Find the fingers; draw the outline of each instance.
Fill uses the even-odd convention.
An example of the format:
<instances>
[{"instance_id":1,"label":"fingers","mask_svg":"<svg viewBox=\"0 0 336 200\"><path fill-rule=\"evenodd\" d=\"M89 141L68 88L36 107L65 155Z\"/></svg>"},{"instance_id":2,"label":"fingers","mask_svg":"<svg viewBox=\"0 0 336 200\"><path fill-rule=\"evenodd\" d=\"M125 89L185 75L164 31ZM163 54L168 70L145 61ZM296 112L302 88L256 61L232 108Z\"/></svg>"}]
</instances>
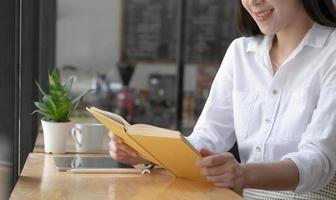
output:
<instances>
[{"instance_id":1,"label":"fingers","mask_svg":"<svg viewBox=\"0 0 336 200\"><path fill-rule=\"evenodd\" d=\"M235 183L230 181L225 181L221 182L217 182L213 184L217 187L223 187L233 189L235 188Z\"/></svg>"},{"instance_id":2,"label":"fingers","mask_svg":"<svg viewBox=\"0 0 336 200\"><path fill-rule=\"evenodd\" d=\"M242 179L242 175L241 170L242 170L239 164L231 153L216 154L212 154L208 155L209 152L205 149L200 152L205 154L202 155L207 155L206 157L199 161L198 161L197 165L202 168L201 169L202 174L205 175L208 181L213 183L216 187L224 187L232 189L239 193L241 193L241 188L236 186L240 184Z\"/></svg>"},{"instance_id":3,"label":"fingers","mask_svg":"<svg viewBox=\"0 0 336 200\"><path fill-rule=\"evenodd\" d=\"M131 156L136 157L138 156L137 152L126 144L121 141L122 142L117 142L115 146L116 146L116 151L125 152Z\"/></svg>"},{"instance_id":4,"label":"fingers","mask_svg":"<svg viewBox=\"0 0 336 200\"><path fill-rule=\"evenodd\" d=\"M129 156L127 152L123 151L123 150L116 147L116 145L110 145L110 150L109 148L110 153L112 153L118 156Z\"/></svg>"},{"instance_id":5,"label":"fingers","mask_svg":"<svg viewBox=\"0 0 336 200\"><path fill-rule=\"evenodd\" d=\"M210 167L202 168L202 174L206 176L216 176L221 175L226 173L231 174L235 174L237 173L236 166L234 165L219 165L221 166Z\"/></svg>"},{"instance_id":6,"label":"fingers","mask_svg":"<svg viewBox=\"0 0 336 200\"><path fill-rule=\"evenodd\" d=\"M120 162L122 162L128 164L135 165L137 164L144 163L143 159L139 157L129 157L129 156L127 153L125 156L117 155L113 152L110 151L110 153L111 157Z\"/></svg>"},{"instance_id":7,"label":"fingers","mask_svg":"<svg viewBox=\"0 0 336 200\"><path fill-rule=\"evenodd\" d=\"M215 186L220 187L226 187L232 189L234 189L236 180L236 176L232 174L228 173L225 174L217 176L207 176L207 180L213 183Z\"/></svg>"},{"instance_id":8,"label":"fingers","mask_svg":"<svg viewBox=\"0 0 336 200\"><path fill-rule=\"evenodd\" d=\"M234 156L230 153L225 153L221 154L217 154L208 156L197 162L197 165L202 168L205 167L213 167L225 164L227 162L235 161L235 160Z\"/></svg>"},{"instance_id":9,"label":"fingers","mask_svg":"<svg viewBox=\"0 0 336 200\"><path fill-rule=\"evenodd\" d=\"M200 154L204 157L211 155L214 155L215 153L205 148L203 148L200 150Z\"/></svg>"},{"instance_id":10,"label":"fingers","mask_svg":"<svg viewBox=\"0 0 336 200\"><path fill-rule=\"evenodd\" d=\"M111 155L111 152L114 156L115 154L115 158L122 157L136 157L138 156L137 152L132 149L132 148L125 144L121 142L116 142L112 140L111 141L109 144L109 150Z\"/></svg>"},{"instance_id":11,"label":"fingers","mask_svg":"<svg viewBox=\"0 0 336 200\"><path fill-rule=\"evenodd\" d=\"M239 180L239 175L238 177L237 173L224 172L223 174L211 176L206 176L207 180L211 182L216 186L221 187L226 187L231 189L235 189L235 186L238 180Z\"/></svg>"},{"instance_id":12,"label":"fingers","mask_svg":"<svg viewBox=\"0 0 336 200\"><path fill-rule=\"evenodd\" d=\"M112 158L121 162L134 165L144 163L148 162L139 156L135 157L131 156L127 153L120 150L118 150L110 149L109 153Z\"/></svg>"},{"instance_id":13,"label":"fingers","mask_svg":"<svg viewBox=\"0 0 336 200\"><path fill-rule=\"evenodd\" d=\"M120 152L125 152L135 157L138 156L137 152L133 149L123 142L122 138L119 137L110 132L109 136L110 134L111 141L109 145L110 145L110 149L112 148L113 150L118 151L123 150Z\"/></svg>"},{"instance_id":14,"label":"fingers","mask_svg":"<svg viewBox=\"0 0 336 200\"><path fill-rule=\"evenodd\" d=\"M121 161L129 159L129 155L126 153L119 153L121 152L116 153L115 151L111 150L110 149L109 153L112 158L116 160Z\"/></svg>"},{"instance_id":15,"label":"fingers","mask_svg":"<svg viewBox=\"0 0 336 200\"><path fill-rule=\"evenodd\" d=\"M226 173L218 176L207 176L207 180L211 182L217 187L222 187L229 188L233 190L237 193L241 195L243 190L242 183L242 178L238 173L234 174L230 173Z\"/></svg>"},{"instance_id":16,"label":"fingers","mask_svg":"<svg viewBox=\"0 0 336 200\"><path fill-rule=\"evenodd\" d=\"M112 158L121 162L129 164L137 164L144 163L147 161L145 160L139 156L137 152L129 146L123 142L122 138L119 137L115 135L110 132L109 135L111 139L110 143L109 144L109 153Z\"/></svg>"}]
</instances>

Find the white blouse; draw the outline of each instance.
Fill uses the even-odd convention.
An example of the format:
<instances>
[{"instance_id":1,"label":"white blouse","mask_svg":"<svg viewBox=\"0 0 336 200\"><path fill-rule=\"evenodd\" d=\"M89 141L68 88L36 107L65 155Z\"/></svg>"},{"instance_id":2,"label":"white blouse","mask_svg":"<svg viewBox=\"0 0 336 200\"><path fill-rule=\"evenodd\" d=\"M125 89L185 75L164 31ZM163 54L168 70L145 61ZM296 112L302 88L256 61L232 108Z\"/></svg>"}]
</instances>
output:
<instances>
[{"instance_id":1,"label":"white blouse","mask_svg":"<svg viewBox=\"0 0 336 200\"><path fill-rule=\"evenodd\" d=\"M335 28L325 27L315 23L299 45L279 68L274 76L269 54L273 36L261 36L235 39L229 47L212 85L209 96L193 132L187 139L198 149L204 147L216 152L224 152L229 150L237 140L241 161L245 163L259 162L270 162L291 159L299 168L300 180L295 192L307 192L318 189L326 185L335 174L336 166L336 33Z\"/></svg>"}]
</instances>

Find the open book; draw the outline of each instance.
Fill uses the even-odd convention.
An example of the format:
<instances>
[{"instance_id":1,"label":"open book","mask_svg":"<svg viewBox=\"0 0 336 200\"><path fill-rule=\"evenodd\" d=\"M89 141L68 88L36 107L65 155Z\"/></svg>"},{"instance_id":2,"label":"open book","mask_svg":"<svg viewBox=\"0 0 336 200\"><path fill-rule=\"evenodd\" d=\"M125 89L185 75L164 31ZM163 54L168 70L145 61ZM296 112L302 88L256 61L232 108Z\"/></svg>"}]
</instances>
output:
<instances>
[{"instance_id":1,"label":"open book","mask_svg":"<svg viewBox=\"0 0 336 200\"><path fill-rule=\"evenodd\" d=\"M122 117L116 114L98 109L94 107L88 108L87 109L93 116L110 130L113 134L117 135L123 139L123 141L135 150L145 159L163 167L177 177L200 181L206 181L206 178L201 173L200 168L196 166L196 161L202 159L202 157L199 153L184 137L180 132L144 124L137 124L131 125Z\"/></svg>"}]
</instances>

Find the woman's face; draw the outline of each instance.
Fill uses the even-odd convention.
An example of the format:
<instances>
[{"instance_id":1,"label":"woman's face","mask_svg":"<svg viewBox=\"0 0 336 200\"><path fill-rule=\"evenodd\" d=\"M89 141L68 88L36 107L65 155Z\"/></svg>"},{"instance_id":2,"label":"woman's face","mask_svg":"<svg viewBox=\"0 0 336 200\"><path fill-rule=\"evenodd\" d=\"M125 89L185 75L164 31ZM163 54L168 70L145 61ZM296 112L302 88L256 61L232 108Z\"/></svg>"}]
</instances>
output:
<instances>
[{"instance_id":1,"label":"woman's face","mask_svg":"<svg viewBox=\"0 0 336 200\"><path fill-rule=\"evenodd\" d=\"M256 22L260 29L264 34L269 35L274 34L289 27L289 26L294 24L294 22L301 18L299 15L306 14L301 0L242 0L242 3L245 8L250 14Z\"/></svg>"}]
</instances>

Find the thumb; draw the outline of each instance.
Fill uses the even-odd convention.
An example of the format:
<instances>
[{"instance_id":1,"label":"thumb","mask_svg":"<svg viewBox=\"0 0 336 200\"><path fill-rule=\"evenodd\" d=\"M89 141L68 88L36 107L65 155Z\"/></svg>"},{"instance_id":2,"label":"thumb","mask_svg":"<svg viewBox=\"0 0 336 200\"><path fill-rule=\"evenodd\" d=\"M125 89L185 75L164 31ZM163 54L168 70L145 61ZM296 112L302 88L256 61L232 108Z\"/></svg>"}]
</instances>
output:
<instances>
[{"instance_id":1,"label":"thumb","mask_svg":"<svg viewBox=\"0 0 336 200\"><path fill-rule=\"evenodd\" d=\"M210 156L210 155L214 155L215 153L205 148L201 148L200 153L203 157Z\"/></svg>"}]
</instances>

